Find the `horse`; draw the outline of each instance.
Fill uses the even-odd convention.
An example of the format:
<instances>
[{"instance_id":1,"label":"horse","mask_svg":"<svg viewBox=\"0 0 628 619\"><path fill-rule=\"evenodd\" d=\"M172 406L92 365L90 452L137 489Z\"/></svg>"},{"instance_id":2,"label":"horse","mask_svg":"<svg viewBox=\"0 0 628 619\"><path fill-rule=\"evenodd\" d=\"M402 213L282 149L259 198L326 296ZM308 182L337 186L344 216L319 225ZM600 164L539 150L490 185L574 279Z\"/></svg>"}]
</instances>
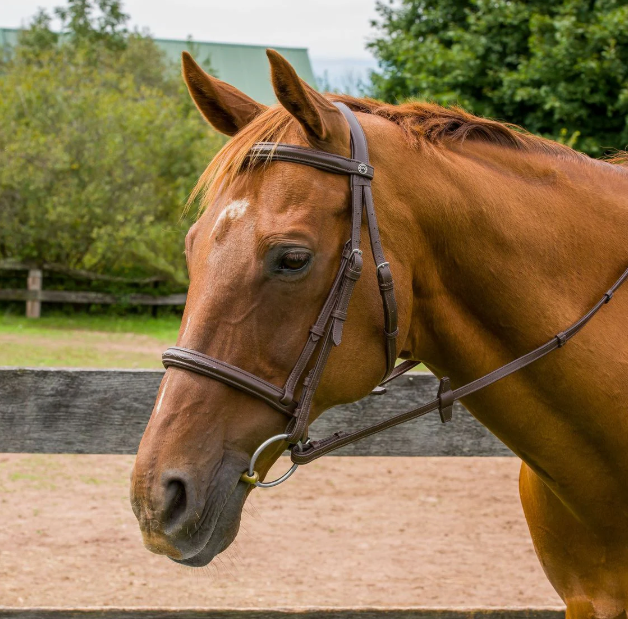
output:
<instances>
[{"instance_id":1,"label":"horse","mask_svg":"<svg viewBox=\"0 0 628 619\"><path fill-rule=\"evenodd\" d=\"M383 244L396 284L399 327L396 352L399 359L420 359L438 377L448 376L454 385L461 385L531 350L583 315L628 265L628 172L621 162L594 160L565 146L501 122L477 117L459 108L419 102L392 105L365 98L317 93L279 53L268 49L272 84L279 104L267 107L205 72L184 52L183 76L197 109L214 128L231 138L201 176L191 198L200 198L200 214L186 236L185 251L191 284L176 345L207 353L252 373L273 385L282 386L330 289L350 228L348 177L289 162L249 163L248 153L257 142L281 142L350 157L350 130L336 103L341 102L354 112L367 138L374 175L372 188ZM626 617L628 593L628 290L626 286L567 347L462 400L468 411L521 458L520 495L533 544L545 574L566 605L567 619ZM170 367L165 374L132 471L131 500L147 549L188 566L203 566L228 547L238 532L242 508L253 486L240 478L258 444L285 430L285 418L261 399L179 367ZM381 381L385 368L381 305L374 266L366 260L347 315L342 344L333 349L312 404L311 420L333 406L362 399ZM287 445L279 442L264 451L256 464L262 480Z\"/></svg>"}]
</instances>

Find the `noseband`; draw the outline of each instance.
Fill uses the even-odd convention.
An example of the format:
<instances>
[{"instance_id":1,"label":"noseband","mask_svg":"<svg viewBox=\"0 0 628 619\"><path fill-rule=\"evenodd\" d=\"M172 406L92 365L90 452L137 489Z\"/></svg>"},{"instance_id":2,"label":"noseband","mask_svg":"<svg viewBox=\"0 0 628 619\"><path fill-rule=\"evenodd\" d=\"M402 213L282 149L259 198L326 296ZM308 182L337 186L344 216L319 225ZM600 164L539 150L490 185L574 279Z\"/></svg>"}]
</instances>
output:
<instances>
[{"instance_id":1,"label":"noseband","mask_svg":"<svg viewBox=\"0 0 628 619\"><path fill-rule=\"evenodd\" d=\"M340 344L352 292L361 274L363 262L360 246L362 219L365 211L372 254L375 263L384 316L384 342L386 365L380 385L373 393L385 393L384 385L418 365L420 361L408 360L395 367L398 318L392 274L384 255L372 197L371 182L374 172L369 162L367 141L361 126L354 114L345 104L337 102L336 106L348 121L351 139L351 158L288 144L260 142L254 145L248 155L250 161L269 160L295 163L350 177L351 197L351 234L343 249L339 268L329 293L315 323L311 327L304 347L282 389L248 372L226 362L187 348L171 347L163 353L163 366L185 369L214 379L259 399L289 418L286 432L272 437L260 445L251 458L248 470L240 477L243 481L262 487L272 487L286 480L300 464L305 464L333 450L391 427L437 410L443 423L450 421L454 402L492 384L561 347L583 327L604 304L609 302L615 291L628 277L628 268L594 307L578 321L542 346L478 379L452 391L449 378L442 378L435 399L420 407L353 433L337 432L327 438L315 441L308 439L308 424L313 398L332 349ZM264 449L276 441L286 441L291 447L292 468L278 479L270 482L261 482L255 468L256 461ZM300 382L302 387L299 399L295 401L295 394ZM308 365L312 367L300 381ZM317 349L319 353L310 365Z\"/></svg>"}]
</instances>

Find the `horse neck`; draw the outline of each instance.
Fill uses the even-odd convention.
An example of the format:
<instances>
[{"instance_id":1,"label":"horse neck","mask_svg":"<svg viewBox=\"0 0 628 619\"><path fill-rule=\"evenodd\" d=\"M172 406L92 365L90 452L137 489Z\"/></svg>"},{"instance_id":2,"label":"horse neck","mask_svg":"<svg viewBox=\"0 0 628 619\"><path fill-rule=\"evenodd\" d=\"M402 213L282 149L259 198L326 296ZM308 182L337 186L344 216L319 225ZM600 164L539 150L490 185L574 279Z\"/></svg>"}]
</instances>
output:
<instances>
[{"instance_id":1,"label":"horse neck","mask_svg":"<svg viewBox=\"0 0 628 619\"><path fill-rule=\"evenodd\" d=\"M395 238L402 239L395 257L401 266L404 254L414 256L412 312L402 356L422 359L438 376L448 375L455 387L476 378L535 348L574 322L596 302L628 265L628 174L609 165L573 158L522 152L486 144L470 143L453 147L427 147L414 153L400 148L396 162L391 148L390 174L398 179L394 195L400 196L386 217L388 244L395 252ZM590 388L591 381L578 373L589 369L599 359L591 358L583 364L585 348L598 347L602 357L608 348L595 340L601 331L588 326L589 334L579 334L580 344L569 343L559 365L549 357L464 402L474 415L524 458L536 450L536 431L552 418L538 400L542 395L550 407L576 402L578 390ZM535 431L520 431L524 419ZM628 360L616 371L625 373ZM612 378L614 370L608 367L605 376ZM574 381L564 380L571 370ZM603 326L607 318L595 318Z\"/></svg>"},{"instance_id":2,"label":"horse neck","mask_svg":"<svg viewBox=\"0 0 628 619\"><path fill-rule=\"evenodd\" d=\"M567 159L476 143L453 149L414 154L414 167L405 154L403 167L406 180L399 203L388 210L393 219L385 233L401 264L409 253L414 259L412 278L414 286L413 313L407 343L408 353L422 357L438 369L476 375L478 360L465 359L460 368L453 366L467 348L475 359L478 349L468 338L493 340L491 347L508 358L524 352L568 326L597 301L628 265L628 250L625 241L628 230L628 172L584 159ZM396 240L412 234L412 250L404 240L398 253Z\"/></svg>"}]
</instances>

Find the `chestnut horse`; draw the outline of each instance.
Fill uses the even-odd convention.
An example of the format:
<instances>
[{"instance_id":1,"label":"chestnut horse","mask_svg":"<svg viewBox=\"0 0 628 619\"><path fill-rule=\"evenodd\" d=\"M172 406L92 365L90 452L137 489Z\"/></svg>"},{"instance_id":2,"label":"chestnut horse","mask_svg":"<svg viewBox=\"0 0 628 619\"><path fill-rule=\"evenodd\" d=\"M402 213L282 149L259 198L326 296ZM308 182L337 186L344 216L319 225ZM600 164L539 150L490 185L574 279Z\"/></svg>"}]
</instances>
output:
<instances>
[{"instance_id":1,"label":"chestnut horse","mask_svg":"<svg viewBox=\"0 0 628 619\"><path fill-rule=\"evenodd\" d=\"M342 101L354 111L367 136L375 176L372 185L384 248L395 278L399 313L398 357L422 360L438 376L448 375L457 387L539 346L583 315L628 266L628 172L619 165L592 160L562 145L530 135L506 125L428 103L389 105L372 100L319 94L302 81L284 58L269 50L273 86L280 105L266 108L231 86L204 73L188 54L183 55L183 75L199 111L216 129L233 138L216 157L198 182L204 211L185 239L191 285L177 344L222 359L281 387L295 362L332 283L350 227L348 178L293 163L277 162L248 167L245 156L256 141L279 141L350 156L349 131L345 119L331 101ZM564 349L463 400L467 409L521 458L520 494L532 539L545 573L566 604L569 618L625 616L628 598L628 287L623 287L608 306ZM239 480L253 451L266 439L285 430L285 418L262 401L221 383L177 367L166 372L138 453L132 477L132 502L147 548L188 566L206 565L235 539L243 505L252 486ZM342 345L334 349L313 403L313 417L336 404L359 400L375 387L384 374L383 322L374 266L367 260L349 311ZM286 445L277 444L263 453L257 467L262 479Z\"/></svg>"}]
</instances>

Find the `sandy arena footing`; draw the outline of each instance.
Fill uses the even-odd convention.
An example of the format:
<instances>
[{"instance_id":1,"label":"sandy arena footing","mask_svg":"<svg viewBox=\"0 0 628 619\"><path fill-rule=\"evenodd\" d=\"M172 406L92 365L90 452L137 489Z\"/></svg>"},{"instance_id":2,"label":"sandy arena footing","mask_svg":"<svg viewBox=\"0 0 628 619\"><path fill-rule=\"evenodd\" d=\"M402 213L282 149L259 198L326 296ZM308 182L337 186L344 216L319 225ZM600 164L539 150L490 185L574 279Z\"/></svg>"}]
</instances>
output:
<instances>
[{"instance_id":1,"label":"sandy arena footing","mask_svg":"<svg viewBox=\"0 0 628 619\"><path fill-rule=\"evenodd\" d=\"M530 541L517 492L519 460L512 458L359 458L326 457L300 469L290 481L278 488L255 491L249 500L237 542L207 568L192 570L145 551L128 500L128 479L134 458L123 456L56 456L3 454L0 459L0 606L117 606L255 608L342 606L505 607L558 607L562 603L545 578ZM284 469L287 462L281 458L277 471Z\"/></svg>"}]
</instances>

